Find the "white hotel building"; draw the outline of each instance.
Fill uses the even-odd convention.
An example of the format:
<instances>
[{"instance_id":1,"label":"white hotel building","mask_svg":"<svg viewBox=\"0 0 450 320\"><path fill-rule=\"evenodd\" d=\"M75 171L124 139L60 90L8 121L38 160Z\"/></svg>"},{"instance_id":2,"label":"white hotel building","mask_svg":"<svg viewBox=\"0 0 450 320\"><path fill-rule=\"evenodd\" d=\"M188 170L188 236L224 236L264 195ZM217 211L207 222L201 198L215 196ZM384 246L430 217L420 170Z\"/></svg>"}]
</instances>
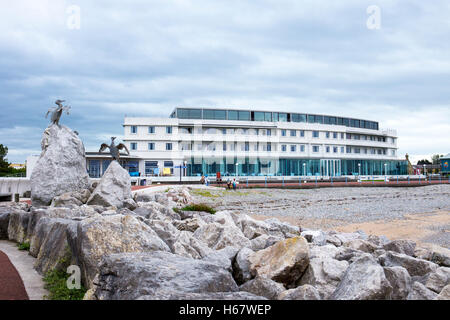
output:
<instances>
[{"instance_id":1,"label":"white hotel building","mask_svg":"<svg viewBox=\"0 0 450 320\"><path fill-rule=\"evenodd\" d=\"M398 158L397 151L397 136L395 130L381 130L378 122L366 120L324 115L246 110L194 108L176 108L168 118L124 117L124 143L129 147L131 157L124 157L124 165L132 175L149 176L155 175L198 176L203 174L213 176L220 172L221 176L328 176L361 175L406 175L407 167L406 161ZM106 170L109 160L88 154L88 167L91 177L99 176Z\"/></svg>"}]
</instances>

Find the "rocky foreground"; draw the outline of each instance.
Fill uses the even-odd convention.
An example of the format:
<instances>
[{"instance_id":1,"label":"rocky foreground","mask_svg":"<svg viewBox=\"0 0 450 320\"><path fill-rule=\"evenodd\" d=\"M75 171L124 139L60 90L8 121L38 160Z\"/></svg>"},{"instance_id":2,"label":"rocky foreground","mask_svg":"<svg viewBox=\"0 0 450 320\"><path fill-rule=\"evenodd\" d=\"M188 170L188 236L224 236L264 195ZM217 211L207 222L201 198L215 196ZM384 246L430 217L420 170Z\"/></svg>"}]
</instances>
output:
<instances>
[{"instance_id":1,"label":"rocky foreground","mask_svg":"<svg viewBox=\"0 0 450 320\"><path fill-rule=\"evenodd\" d=\"M390 241L384 237L368 236L362 232L344 233L304 230L273 218L263 221L254 220L245 214L236 214L229 211L220 211L214 214L173 210L182 207L192 201L188 188L174 188L166 192L136 195L133 199L124 196L122 202L117 202L120 189L110 193L102 181L99 186L54 197L50 206L36 207L21 203L0 207L0 238L20 242L30 242L30 254L36 258L35 269L42 274L54 269L65 269L69 265L80 266L83 285L89 289L84 299L273 299L296 300L341 299L370 299L417 300L450 299L450 257L417 247L414 242L406 240Z\"/></svg>"}]
</instances>

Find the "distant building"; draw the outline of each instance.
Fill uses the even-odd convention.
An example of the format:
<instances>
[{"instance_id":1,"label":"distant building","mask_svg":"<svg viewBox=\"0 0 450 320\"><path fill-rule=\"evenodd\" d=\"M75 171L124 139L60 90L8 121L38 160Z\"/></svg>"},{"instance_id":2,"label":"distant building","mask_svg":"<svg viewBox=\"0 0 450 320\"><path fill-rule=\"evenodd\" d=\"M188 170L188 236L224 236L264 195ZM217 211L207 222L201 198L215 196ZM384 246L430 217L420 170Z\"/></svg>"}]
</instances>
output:
<instances>
[{"instance_id":1,"label":"distant building","mask_svg":"<svg viewBox=\"0 0 450 320\"><path fill-rule=\"evenodd\" d=\"M25 164L12 163L8 166L11 168L18 169L23 169L27 166Z\"/></svg>"},{"instance_id":2,"label":"distant building","mask_svg":"<svg viewBox=\"0 0 450 320\"><path fill-rule=\"evenodd\" d=\"M440 158L441 169L441 173L444 174L450 174L450 153Z\"/></svg>"},{"instance_id":3,"label":"distant building","mask_svg":"<svg viewBox=\"0 0 450 320\"><path fill-rule=\"evenodd\" d=\"M131 160L132 170L138 170L142 176L158 174L170 175L199 176L203 174L229 176L329 176L362 175L406 175L408 164L406 160L397 158L397 136L395 130L380 129L378 122L359 119L325 115L247 110L196 108L176 108L168 118L124 117L124 142L135 159ZM98 161L94 161L93 166L98 168ZM90 158L87 165L91 172Z\"/></svg>"}]
</instances>

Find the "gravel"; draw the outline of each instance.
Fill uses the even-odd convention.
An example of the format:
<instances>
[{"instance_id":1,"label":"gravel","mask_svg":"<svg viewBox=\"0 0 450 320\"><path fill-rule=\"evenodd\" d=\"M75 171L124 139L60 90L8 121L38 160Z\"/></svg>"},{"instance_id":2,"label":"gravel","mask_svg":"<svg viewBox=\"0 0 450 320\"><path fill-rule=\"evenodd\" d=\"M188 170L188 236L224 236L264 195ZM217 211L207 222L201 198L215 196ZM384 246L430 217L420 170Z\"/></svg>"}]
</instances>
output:
<instances>
[{"instance_id":1,"label":"gravel","mask_svg":"<svg viewBox=\"0 0 450 320\"><path fill-rule=\"evenodd\" d=\"M348 223L359 223L380 220L391 220L403 218L405 214L424 213L440 210L450 210L450 185L433 185L421 187L371 187L363 188L359 187L304 189L242 189L237 191L229 190L210 191L207 196L194 193L195 201L209 204L217 210L231 210L241 213L280 217L293 217L303 219L326 219L339 220Z\"/></svg>"}]
</instances>

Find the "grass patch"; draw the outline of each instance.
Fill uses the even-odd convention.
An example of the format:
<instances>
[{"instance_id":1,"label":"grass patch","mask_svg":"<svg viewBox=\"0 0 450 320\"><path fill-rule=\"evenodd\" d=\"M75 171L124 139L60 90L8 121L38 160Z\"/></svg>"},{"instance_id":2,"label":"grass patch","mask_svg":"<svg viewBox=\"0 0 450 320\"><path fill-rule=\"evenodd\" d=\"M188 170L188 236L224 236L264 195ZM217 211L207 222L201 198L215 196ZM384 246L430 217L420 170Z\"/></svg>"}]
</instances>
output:
<instances>
[{"instance_id":1,"label":"grass patch","mask_svg":"<svg viewBox=\"0 0 450 320\"><path fill-rule=\"evenodd\" d=\"M192 205L188 205L182 208L181 209L181 210L186 211L199 211L208 212L211 214L217 213L216 212L216 210L215 210L211 207L205 204L190 204Z\"/></svg>"},{"instance_id":2,"label":"grass patch","mask_svg":"<svg viewBox=\"0 0 450 320\"><path fill-rule=\"evenodd\" d=\"M86 292L87 291L82 284L80 289L69 289L66 284L67 280L71 275L62 270L53 270L48 272L47 272L43 280L45 283L44 288L49 291L49 295L44 297L44 299L51 300L82 300Z\"/></svg>"},{"instance_id":3,"label":"grass patch","mask_svg":"<svg viewBox=\"0 0 450 320\"><path fill-rule=\"evenodd\" d=\"M18 244L18 249L20 250L24 250L29 251L30 249L30 243L28 242L22 242Z\"/></svg>"},{"instance_id":4,"label":"grass patch","mask_svg":"<svg viewBox=\"0 0 450 320\"><path fill-rule=\"evenodd\" d=\"M223 195L223 193L211 193L211 191L207 190L197 189L195 189L190 192L193 194L199 196L211 198L215 198L219 197Z\"/></svg>"}]
</instances>

